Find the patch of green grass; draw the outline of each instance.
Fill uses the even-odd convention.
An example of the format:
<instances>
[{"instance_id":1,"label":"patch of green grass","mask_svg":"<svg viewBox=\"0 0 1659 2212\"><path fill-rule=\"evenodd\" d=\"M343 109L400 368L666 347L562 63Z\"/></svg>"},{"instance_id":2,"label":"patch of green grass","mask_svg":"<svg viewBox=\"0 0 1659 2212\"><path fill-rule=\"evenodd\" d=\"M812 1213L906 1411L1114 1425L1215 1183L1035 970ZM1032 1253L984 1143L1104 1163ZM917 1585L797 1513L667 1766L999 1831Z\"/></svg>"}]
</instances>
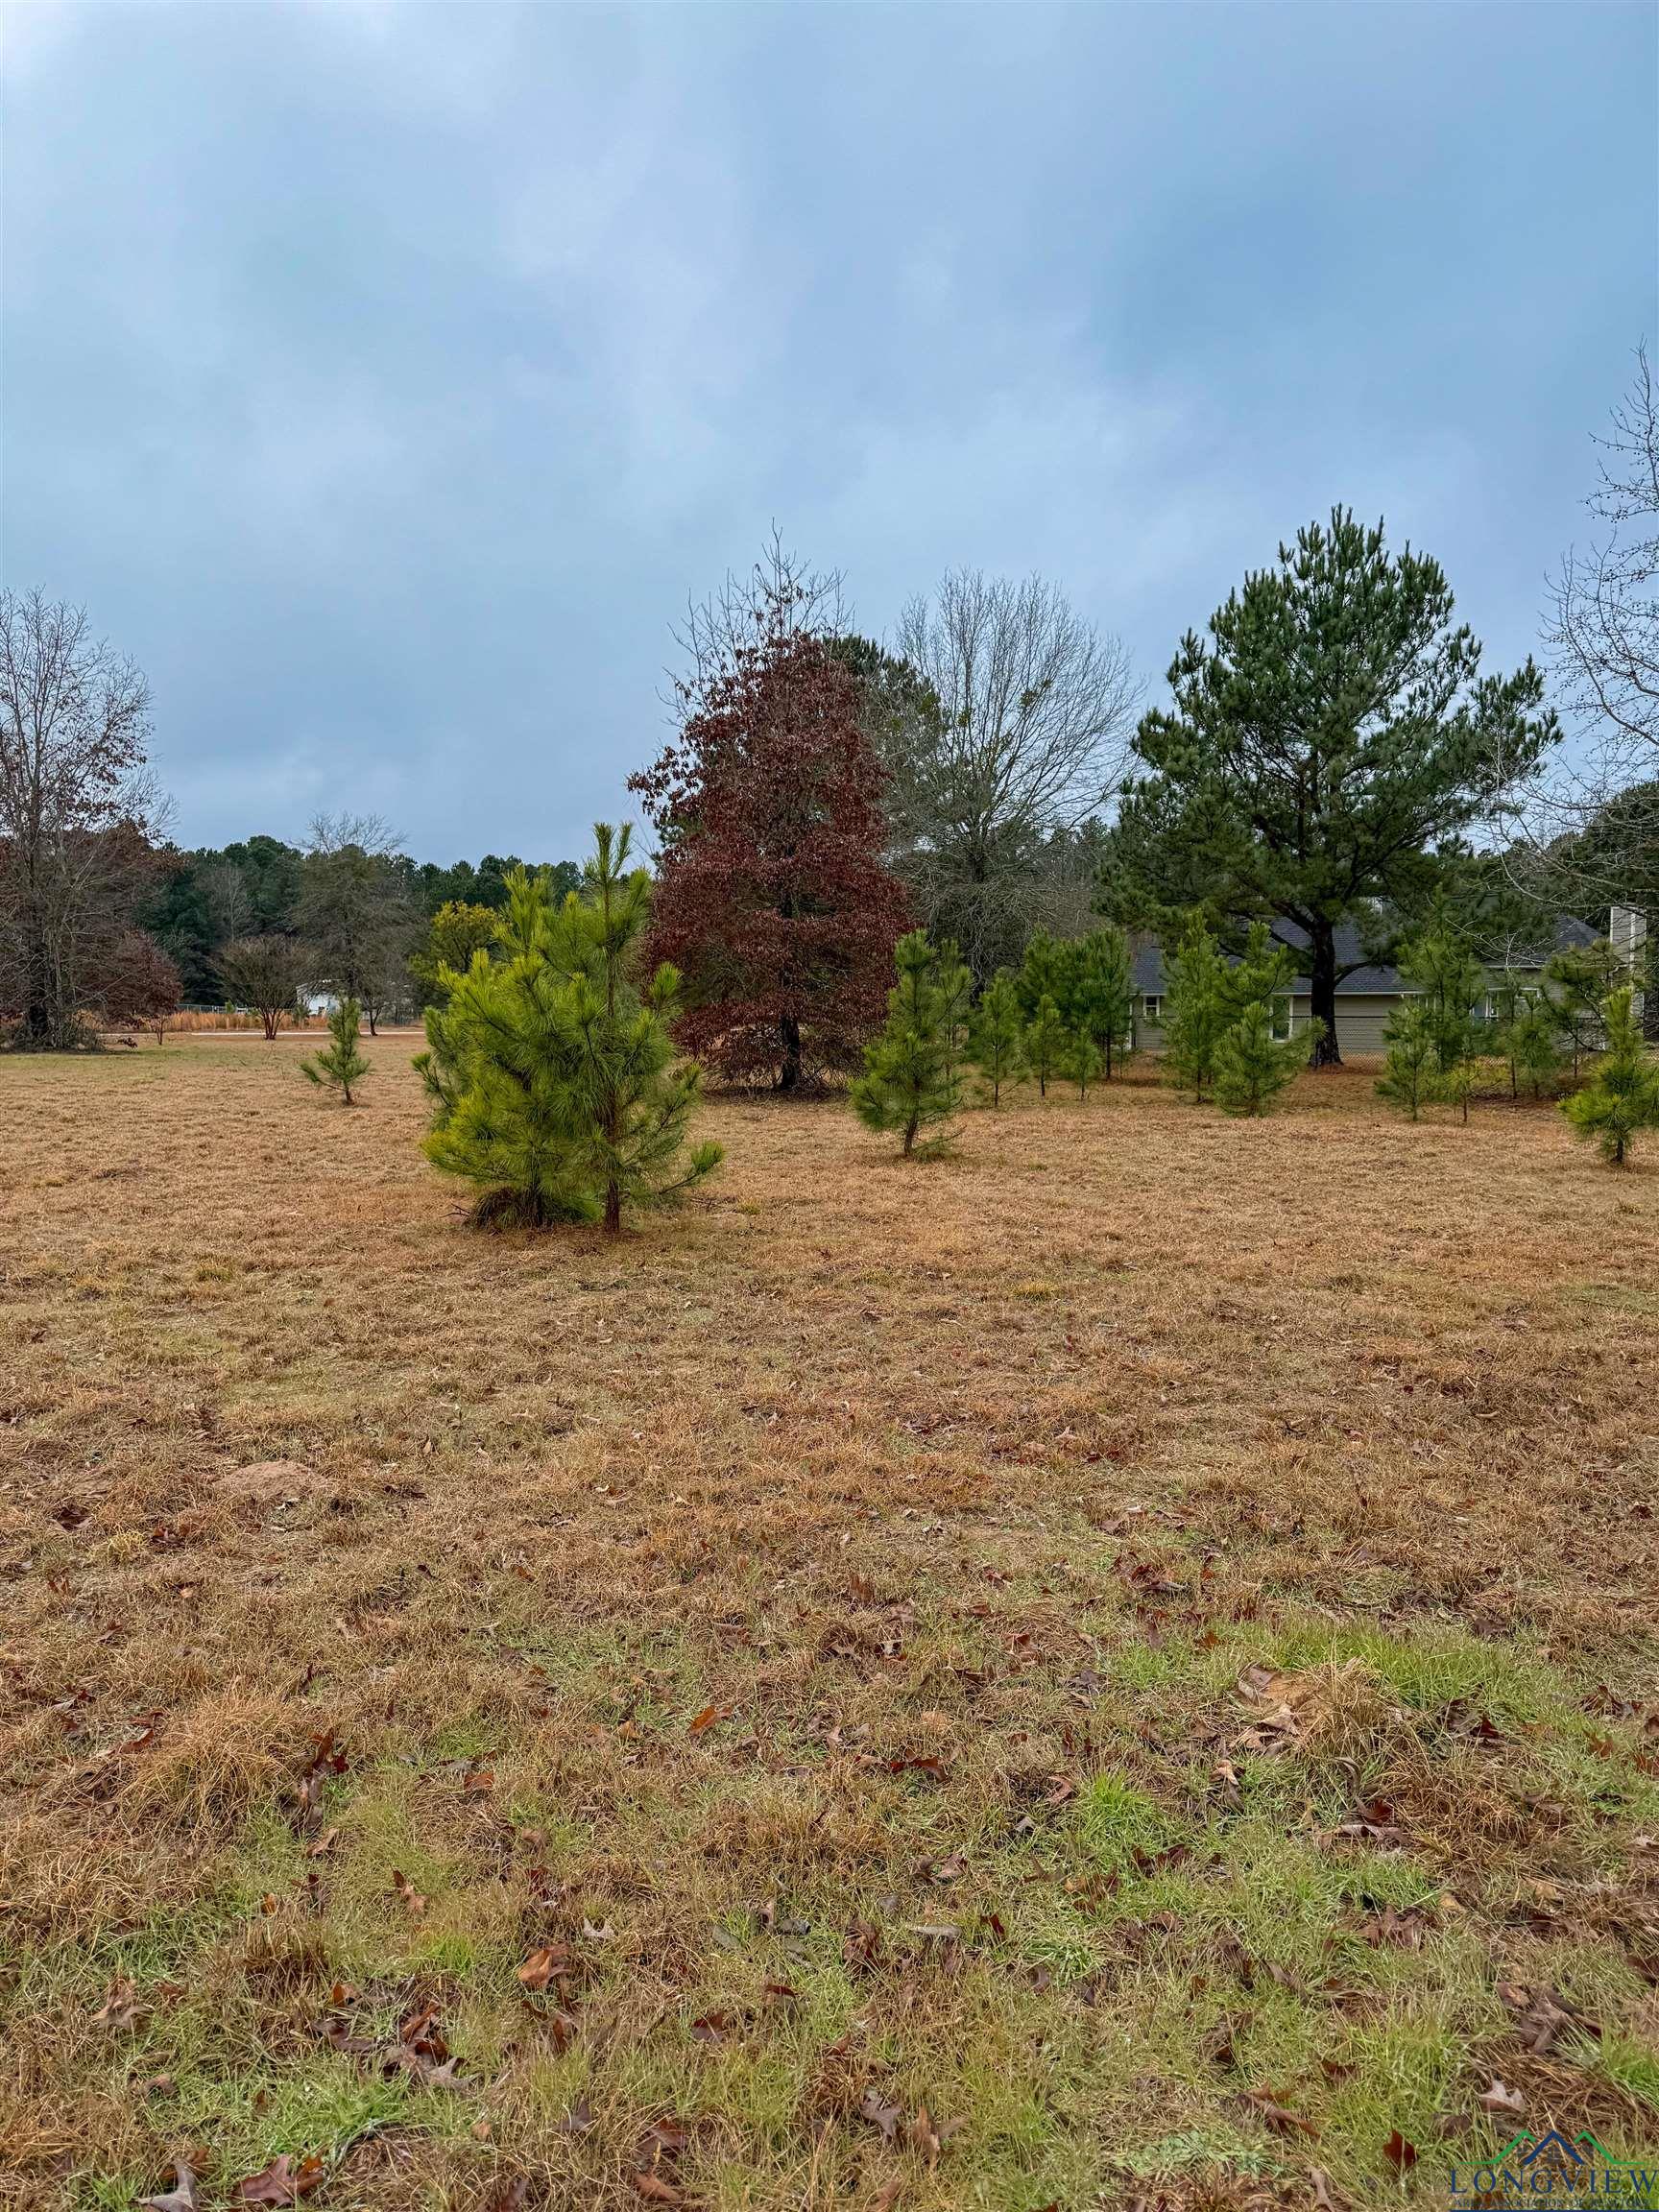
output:
<instances>
[{"instance_id":1,"label":"patch of green grass","mask_svg":"<svg viewBox=\"0 0 1659 2212\"><path fill-rule=\"evenodd\" d=\"M1133 1872L1135 1851L1153 1855L1176 1843L1183 1832L1172 1816L1152 1799L1113 1772L1096 1775L1079 1799L1077 1817L1082 1835L1100 1866L1107 1871Z\"/></svg>"},{"instance_id":2,"label":"patch of green grass","mask_svg":"<svg viewBox=\"0 0 1659 2212\"><path fill-rule=\"evenodd\" d=\"M1577 2055L1587 2069L1659 2115L1659 2051L1622 2032L1605 2032L1599 2040L1582 2048Z\"/></svg>"}]
</instances>

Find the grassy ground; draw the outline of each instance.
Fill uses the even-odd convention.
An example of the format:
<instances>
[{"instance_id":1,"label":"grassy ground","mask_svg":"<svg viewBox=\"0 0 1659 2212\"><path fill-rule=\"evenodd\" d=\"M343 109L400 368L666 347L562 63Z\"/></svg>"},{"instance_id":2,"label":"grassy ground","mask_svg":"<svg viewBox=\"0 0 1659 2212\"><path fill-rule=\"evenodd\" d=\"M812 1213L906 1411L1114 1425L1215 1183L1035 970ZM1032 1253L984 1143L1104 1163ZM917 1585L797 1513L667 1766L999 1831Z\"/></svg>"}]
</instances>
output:
<instances>
[{"instance_id":1,"label":"grassy ground","mask_svg":"<svg viewBox=\"0 0 1659 2212\"><path fill-rule=\"evenodd\" d=\"M729 1164L686 1212L626 1238L480 1238L416 1148L423 1113L405 1038L380 1040L361 1110L331 1108L296 1079L298 1044L197 1038L76 1063L0 1062L0 1547L6 1658L0 1853L0 2202L123 2207L193 2167L203 2206L306 2194L317 2207L1038 2207L1445 2204L1448 2169L1552 2121L1628 2153L1659 2143L1659 1724L1654 1671L1659 1406L1659 1166L1607 1172L1550 1111L1481 1109L1471 1127L1385 1118L1359 1070L1306 1081L1279 1118L1241 1125L1184 1106L1147 1081L969 1118L956 1158L904 1167L837 1106L710 1105Z\"/></svg>"}]
</instances>

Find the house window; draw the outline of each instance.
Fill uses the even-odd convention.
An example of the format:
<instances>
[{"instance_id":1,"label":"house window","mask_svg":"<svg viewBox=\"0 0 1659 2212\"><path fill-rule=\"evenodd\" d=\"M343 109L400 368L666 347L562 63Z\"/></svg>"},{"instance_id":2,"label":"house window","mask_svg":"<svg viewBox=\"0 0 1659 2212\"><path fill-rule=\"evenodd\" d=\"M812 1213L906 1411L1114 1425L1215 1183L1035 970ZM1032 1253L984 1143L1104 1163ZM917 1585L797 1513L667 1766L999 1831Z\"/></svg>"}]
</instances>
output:
<instances>
[{"instance_id":1,"label":"house window","mask_svg":"<svg viewBox=\"0 0 1659 2212\"><path fill-rule=\"evenodd\" d=\"M1292 1033L1292 1002L1289 995L1280 995L1275 997L1272 1007L1272 1037L1277 1042L1288 1041Z\"/></svg>"},{"instance_id":2,"label":"house window","mask_svg":"<svg viewBox=\"0 0 1659 2212\"><path fill-rule=\"evenodd\" d=\"M1159 994L1145 994L1142 1000L1143 1018L1147 1024L1153 1026L1161 1026L1163 1022L1163 997Z\"/></svg>"}]
</instances>

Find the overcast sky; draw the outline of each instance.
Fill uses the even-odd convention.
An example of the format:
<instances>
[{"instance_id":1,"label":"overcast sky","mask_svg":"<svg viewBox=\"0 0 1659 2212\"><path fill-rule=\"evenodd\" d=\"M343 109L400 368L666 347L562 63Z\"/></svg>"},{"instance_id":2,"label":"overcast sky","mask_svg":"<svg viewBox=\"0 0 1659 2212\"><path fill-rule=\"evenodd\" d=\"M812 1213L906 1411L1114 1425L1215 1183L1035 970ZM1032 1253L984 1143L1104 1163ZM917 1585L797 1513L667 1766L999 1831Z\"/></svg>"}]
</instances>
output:
<instances>
[{"instance_id":1,"label":"overcast sky","mask_svg":"<svg viewBox=\"0 0 1659 2212\"><path fill-rule=\"evenodd\" d=\"M659 695L676 611L751 557L772 522L816 563L843 567L860 626L878 634L950 564L1053 576L1158 686L1177 638L1301 522L1342 499L1439 556L1495 666L1534 647L1547 571L1583 522L1592 446L1656 312L1659 16L1651 5L803 6L271 6L12 7L5 19L3 563L5 581L78 601L152 679L156 750L185 844L301 831L318 807L380 810L420 856L573 854L666 733Z\"/></svg>"}]
</instances>

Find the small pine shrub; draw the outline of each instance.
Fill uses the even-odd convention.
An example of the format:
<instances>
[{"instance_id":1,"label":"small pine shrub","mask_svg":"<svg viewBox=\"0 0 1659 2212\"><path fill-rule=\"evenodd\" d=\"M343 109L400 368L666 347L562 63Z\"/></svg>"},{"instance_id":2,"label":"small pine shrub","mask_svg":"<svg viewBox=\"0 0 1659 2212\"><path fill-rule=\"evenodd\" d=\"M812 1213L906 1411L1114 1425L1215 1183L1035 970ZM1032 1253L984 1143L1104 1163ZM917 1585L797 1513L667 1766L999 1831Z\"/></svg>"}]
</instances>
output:
<instances>
[{"instance_id":1,"label":"small pine shrub","mask_svg":"<svg viewBox=\"0 0 1659 2212\"><path fill-rule=\"evenodd\" d=\"M1310 1023L1307 1032L1276 1040L1272 1033L1272 1013L1269 1001L1259 999L1248 1002L1238 1020L1223 1033L1215 1051L1215 1097L1224 1111L1237 1117L1258 1117L1267 1112L1273 1099L1289 1085L1298 1071L1307 1065L1310 1052L1322 1033L1322 1024Z\"/></svg>"},{"instance_id":2,"label":"small pine shrub","mask_svg":"<svg viewBox=\"0 0 1659 2212\"><path fill-rule=\"evenodd\" d=\"M1422 998L1414 996L1401 1000L1389 1014L1385 1025L1386 1058L1384 1071L1376 1086L1379 1094L1405 1112L1415 1122L1431 1093L1436 1072L1437 1051L1436 1028L1432 1013Z\"/></svg>"},{"instance_id":3,"label":"small pine shrub","mask_svg":"<svg viewBox=\"0 0 1659 2212\"><path fill-rule=\"evenodd\" d=\"M1025 1071L1022 1046L1022 1025L1016 985L1009 970L998 972L982 996L970 1036L970 1051L993 1108L999 1106L1001 1091L1022 1081Z\"/></svg>"},{"instance_id":4,"label":"small pine shrub","mask_svg":"<svg viewBox=\"0 0 1659 2212\"><path fill-rule=\"evenodd\" d=\"M1224 967L1216 940L1197 912L1189 919L1176 949L1166 967L1165 1068L1168 1079L1183 1089L1190 1088L1194 1101L1201 1101L1207 1089L1214 1084L1217 1046L1228 1025L1222 997Z\"/></svg>"},{"instance_id":5,"label":"small pine shrub","mask_svg":"<svg viewBox=\"0 0 1659 2212\"><path fill-rule=\"evenodd\" d=\"M1090 1082L1101 1072L1104 1063L1102 1051L1093 1036L1086 1029L1073 1029L1068 1033L1062 1059L1063 1072L1078 1085L1080 1099L1086 1099Z\"/></svg>"},{"instance_id":6,"label":"small pine shrub","mask_svg":"<svg viewBox=\"0 0 1659 2212\"><path fill-rule=\"evenodd\" d=\"M608 1234L619 1234L625 1209L671 1205L715 1167L722 1156L719 1144L687 1144L687 1125L699 1094L700 1070L677 1057L668 1028L678 1003L679 975L668 963L644 973L642 952L652 893L648 873L628 867L632 834L601 823L578 891L557 902L549 874L515 870L508 878L509 902L499 925L499 958L475 949L466 970L439 968L437 1000L426 1011L427 1050L417 1059L435 1110L423 1149L436 1166L475 1186L474 1224L540 1228L560 1220L601 1221Z\"/></svg>"},{"instance_id":7,"label":"small pine shrub","mask_svg":"<svg viewBox=\"0 0 1659 2212\"><path fill-rule=\"evenodd\" d=\"M1558 1020L1548 1000L1539 997L1523 998L1503 1032L1503 1044L1512 1069L1512 1089L1518 1089L1520 1079L1527 1081L1535 1100L1557 1085L1565 1061Z\"/></svg>"},{"instance_id":8,"label":"small pine shrub","mask_svg":"<svg viewBox=\"0 0 1659 2212\"><path fill-rule=\"evenodd\" d=\"M1624 988L1610 994L1601 1004L1601 1030L1605 1046L1585 1088L1563 1101L1563 1110L1579 1136L1597 1141L1608 1165L1623 1166L1639 1133L1659 1126L1659 1063L1647 1050L1634 1015L1632 989Z\"/></svg>"},{"instance_id":9,"label":"small pine shrub","mask_svg":"<svg viewBox=\"0 0 1659 2212\"><path fill-rule=\"evenodd\" d=\"M1039 1083L1040 1094L1046 1098L1048 1083L1064 1070L1070 1035L1055 998L1046 994L1041 998L1024 1033L1023 1052L1026 1065Z\"/></svg>"},{"instance_id":10,"label":"small pine shrub","mask_svg":"<svg viewBox=\"0 0 1659 2212\"><path fill-rule=\"evenodd\" d=\"M369 1064L358 1049L362 1007L356 998L349 998L336 1004L327 1017L331 1045L311 1058L300 1061L301 1071L315 1087L339 1089L345 1106L353 1106L352 1085L361 1081L369 1071Z\"/></svg>"},{"instance_id":11,"label":"small pine shrub","mask_svg":"<svg viewBox=\"0 0 1659 2212\"><path fill-rule=\"evenodd\" d=\"M888 998L888 1019L883 1031L864 1049L865 1072L849 1087L859 1118L874 1131L900 1133L903 1157L910 1158L922 1130L933 1125L941 1129L934 1149L943 1142L944 1129L960 1105L961 1078L957 1069L956 1011L959 999L958 970L953 947L935 948L923 930L902 937L894 950L899 977Z\"/></svg>"}]
</instances>

